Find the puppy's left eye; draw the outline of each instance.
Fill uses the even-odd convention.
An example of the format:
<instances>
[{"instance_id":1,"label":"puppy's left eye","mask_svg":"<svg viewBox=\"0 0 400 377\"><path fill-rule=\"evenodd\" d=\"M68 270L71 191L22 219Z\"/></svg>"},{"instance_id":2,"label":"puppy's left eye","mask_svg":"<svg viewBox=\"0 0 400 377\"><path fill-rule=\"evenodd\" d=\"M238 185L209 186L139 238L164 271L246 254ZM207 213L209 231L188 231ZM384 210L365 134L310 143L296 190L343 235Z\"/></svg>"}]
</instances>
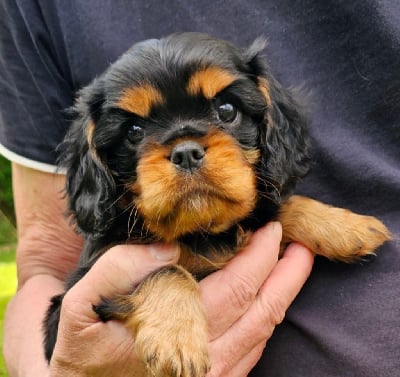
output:
<instances>
[{"instance_id":1,"label":"puppy's left eye","mask_svg":"<svg viewBox=\"0 0 400 377\"><path fill-rule=\"evenodd\" d=\"M218 118L223 122L228 123L234 122L237 119L238 115L238 110L232 103L226 102L227 103L218 104L217 107Z\"/></svg>"},{"instance_id":2,"label":"puppy's left eye","mask_svg":"<svg viewBox=\"0 0 400 377\"><path fill-rule=\"evenodd\" d=\"M133 124L134 125L130 125L127 130L127 137L129 141L133 143L137 143L141 141L143 138L145 134L145 132L143 128Z\"/></svg>"}]
</instances>

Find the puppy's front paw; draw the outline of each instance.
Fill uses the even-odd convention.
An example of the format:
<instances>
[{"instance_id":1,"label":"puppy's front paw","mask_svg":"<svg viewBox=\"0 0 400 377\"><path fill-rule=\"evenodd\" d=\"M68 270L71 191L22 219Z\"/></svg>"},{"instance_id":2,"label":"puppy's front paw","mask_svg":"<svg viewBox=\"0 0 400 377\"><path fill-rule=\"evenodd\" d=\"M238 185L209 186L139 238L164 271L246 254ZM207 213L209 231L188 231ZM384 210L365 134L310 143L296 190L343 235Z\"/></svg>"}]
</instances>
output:
<instances>
[{"instance_id":1,"label":"puppy's front paw","mask_svg":"<svg viewBox=\"0 0 400 377\"><path fill-rule=\"evenodd\" d=\"M206 322L200 302L197 283L189 273L179 266L171 266L160 269L145 279L132 295L103 300L101 304L93 308L103 321L113 319L121 320L130 329L135 340L135 353L147 367L143 377L204 377L209 370L208 337Z\"/></svg>"},{"instance_id":2,"label":"puppy's front paw","mask_svg":"<svg viewBox=\"0 0 400 377\"><path fill-rule=\"evenodd\" d=\"M347 210L336 208L330 208L332 216L325 230L330 236L325 238L326 234L321 234L322 238L315 245L319 247L316 251L316 253L327 257L331 259L339 260L345 262L352 262L368 255L375 254L376 249L391 237L389 232L382 222L374 217L359 215Z\"/></svg>"},{"instance_id":3,"label":"puppy's front paw","mask_svg":"<svg viewBox=\"0 0 400 377\"><path fill-rule=\"evenodd\" d=\"M279 219L282 223L284 242L296 241L302 243L316 254L324 256L328 258L345 262L351 262L370 254L374 254L375 250L385 242L391 239L391 234L382 222L375 217L359 215L348 210L327 205L309 198L298 196L292 196L282 206Z\"/></svg>"},{"instance_id":4,"label":"puppy's front paw","mask_svg":"<svg viewBox=\"0 0 400 377\"><path fill-rule=\"evenodd\" d=\"M207 373L209 369L209 361L207 345L206 332L202 322L197 318L191 319L178 323L174 323L166 312L163 317L156 319L163 322L162 327L154 326L153 319L149 318L143 321L135 339L135 346L136 352L145 362L149 371L151 376L160 377L204 377Z\"/></svg>"}]
</instances>

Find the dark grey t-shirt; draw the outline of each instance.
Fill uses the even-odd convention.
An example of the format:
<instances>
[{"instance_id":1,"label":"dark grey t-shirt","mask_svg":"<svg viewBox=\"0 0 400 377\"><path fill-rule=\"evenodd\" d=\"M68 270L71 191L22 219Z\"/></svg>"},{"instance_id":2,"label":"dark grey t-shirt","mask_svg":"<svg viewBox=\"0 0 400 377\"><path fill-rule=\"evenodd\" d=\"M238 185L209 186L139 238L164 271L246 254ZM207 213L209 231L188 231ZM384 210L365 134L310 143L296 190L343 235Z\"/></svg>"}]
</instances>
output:
<instances>
[{"instance_id":1,"label":"dark grey t-shirt","mask_svg":"<svg viewBox=\"0 0 400 377\"><path fill-rule=\"evenodd\" d=\"M302 0L189 1L59 0L3 0L0 4L0 152L17 162L43 170L52 170L56 159L56 148L69 125L67 115L62 111L72 104L75 91L89 82L135 42L180 31L199 31L206 32L244 46L261 34L268 38L267 59L280 81L287 86L302 86L307 95L314 158L313 171L296 190L300 193L359 212L372 214L384 220L396 237L400 239L400 2L396 0L338 0L334 1ZM350 377L400 377L400 246L397 240L380 249L376 258L352 265L333 263L318 258L311 277L297 299L288 311L284 323L277 328L252 376L319 377L331 376Z\"/></svg>"}]
</instances>

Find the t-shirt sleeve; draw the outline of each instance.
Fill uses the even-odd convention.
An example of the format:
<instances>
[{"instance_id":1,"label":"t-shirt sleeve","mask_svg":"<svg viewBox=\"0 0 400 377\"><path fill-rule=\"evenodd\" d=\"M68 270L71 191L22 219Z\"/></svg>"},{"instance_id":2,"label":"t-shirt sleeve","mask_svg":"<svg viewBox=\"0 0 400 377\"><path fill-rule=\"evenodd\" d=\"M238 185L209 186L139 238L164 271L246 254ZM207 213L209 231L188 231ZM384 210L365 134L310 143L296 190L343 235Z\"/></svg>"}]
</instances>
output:
<instances>
[{"instance_id":1,"label":"t-shirt sleeve","mask_svg":"<svg viewBox=\"0 0 400 377\"><path fill-rule=\"evenodd\" d=\"M10 160L35 169L51 172L56 170L57 152L57 146L62 140L68 127L68 119L66 109L72 105L74 96L74 90L68 72L68 64L63 52L63 39L56 30L52 30L46 21L39 2L33 1L6 0L0 3L0 153Z\"/></svg>"}]
</instances>

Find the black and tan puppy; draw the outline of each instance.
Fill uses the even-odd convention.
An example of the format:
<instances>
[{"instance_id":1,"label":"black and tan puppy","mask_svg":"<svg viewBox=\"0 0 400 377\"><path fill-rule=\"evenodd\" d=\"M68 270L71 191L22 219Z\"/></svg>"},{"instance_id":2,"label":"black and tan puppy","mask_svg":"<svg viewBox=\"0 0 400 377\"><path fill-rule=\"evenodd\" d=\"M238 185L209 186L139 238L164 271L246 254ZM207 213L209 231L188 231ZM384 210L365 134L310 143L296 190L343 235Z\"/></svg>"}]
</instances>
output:
<instances>
[{"instance_id":1,"label":"black and tan puppy","mask_svg":"<svg viewBox=\"0 0 400 377\"><path fill-rule=\"evenodd\" d=\"M66 284L67 291L111 245L125 243L177 242L181 249L180 265L164 268L152 274L129 296L105 298L103 302L92 303L101 320L121 319L131 331L135 340L135 349L145 366L138 375L204 377L209 367L207 349L207 328L202 312L196 280L221 267L244 246L252 232L269 221L277 218L283 224L284 242L297 241L304 244L317 254L343 261L351 261L368 254L390 237L384 225L374 218L357 215L345 210L331 207L307 198L290 195L297 181L309 171L309 144L304 120L290 94L276 81L260 56L264 44L258 40L248 49L242 50L224 41L196 33L182 33L159 40L149 40L135 45L102 75L80 93L75 109L76 119L63 143L62 164L67 170L67 193L71 215L86 241L78 269ZM53 299L45 324L46 332L45 353L50 361L56 339L62 295Z\"/></svg>"}]
</instances>

